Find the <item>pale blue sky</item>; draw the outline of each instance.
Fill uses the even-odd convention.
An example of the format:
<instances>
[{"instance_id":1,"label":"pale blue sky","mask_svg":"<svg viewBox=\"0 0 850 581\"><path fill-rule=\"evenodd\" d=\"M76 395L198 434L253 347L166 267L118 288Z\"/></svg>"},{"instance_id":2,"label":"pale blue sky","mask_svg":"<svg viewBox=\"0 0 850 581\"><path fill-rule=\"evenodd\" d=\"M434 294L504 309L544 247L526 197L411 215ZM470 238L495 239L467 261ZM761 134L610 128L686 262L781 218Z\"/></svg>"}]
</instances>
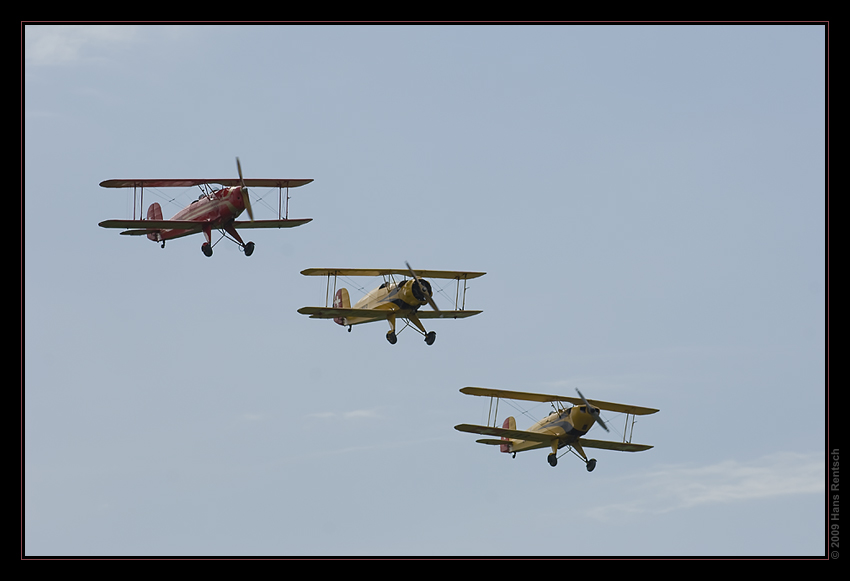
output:
<instances>
[{"instance_id":1,"label":"pale blue sky","mask_svg":"<svg viewBox=\"0 0 850 581\"><path fill-rule=\"evenodd\" d=\"M811 26L27 26L24 30L25 550L30 555L822 555L825 549L825 30ZM127 192L97 186L111 178L235 177L237 154L247 177L313 178L315 182L292 192L290 216L315 219L293 230L250 232L257 249L249 259L225 241L206 259L197 236L159 245L97 227L98 222L131 214ZM571 455L551 469L542 450L508 456L452 429L456 423L486 423L487 400L458 393L466 385L565 394L656 407L661 413L638 420L634 440L656 446L638 455L598 450L593 474ZM381 323L345 329L297 314L298 307L324 304L325 280L299 275L307 267L403 267L405 259L418 268L487 271L470 285L466 306L485 312L467 320L433 322L438 341L430 347L409 330L391 347ZM145 192L170 217L198 194L189 189ZM529 417L503 404L523 429L548 411L531 405ZM258 218L274 217L277 194L272 195L253 204ZM619 438L623 419L611 413L612 435L595 428L590 438ZM367 291L376 281L356 280Z\"/></svg>"}]
</instances>

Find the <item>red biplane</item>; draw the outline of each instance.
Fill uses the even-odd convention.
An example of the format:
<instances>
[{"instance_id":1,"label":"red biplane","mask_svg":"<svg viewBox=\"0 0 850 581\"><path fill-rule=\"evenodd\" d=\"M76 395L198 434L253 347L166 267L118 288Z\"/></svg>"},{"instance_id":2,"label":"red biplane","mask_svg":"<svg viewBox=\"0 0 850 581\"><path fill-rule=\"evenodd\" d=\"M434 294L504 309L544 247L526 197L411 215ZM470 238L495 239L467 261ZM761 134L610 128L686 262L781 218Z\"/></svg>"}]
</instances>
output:
<instances>
[{"instance_id":1,"label":"red biplane","mask_svg":"<svg viewBox=\"0 0 850 581\"><path fill-rule=\"evenodd\" d=\"M243 179L241 165L237 156L238 179L172 179L106 180L99 185L106 188L134 188L134 220L107 220L99 223L100 227L126 229L121 235L146 235L150 240L161 243L163 249L167 240L202 232L207 240L200 246L204 255L209 257L213 254L212 230L216 229L227 235L244 250L245 256L250 256L254 249L254 242L244 243L236 228L291 228L310 222L312 218L300 219L288 219L289 188L298 187L314 181L310 179ZM140 194L139 210L141 214L145 187L189 187L197 186L205 188L200 197L169 220L163 219L160 205L155 202L148 208L147 219L135 219L137 190ZM277 220L254 220L247 187L279 187L279 211ZM285 214L281 216L281 204L284 188L287 189ZM237 217L246 209L250 221L236 221ZM215 191L209 184L225 186Z\"/></svg>"}]
</instances>

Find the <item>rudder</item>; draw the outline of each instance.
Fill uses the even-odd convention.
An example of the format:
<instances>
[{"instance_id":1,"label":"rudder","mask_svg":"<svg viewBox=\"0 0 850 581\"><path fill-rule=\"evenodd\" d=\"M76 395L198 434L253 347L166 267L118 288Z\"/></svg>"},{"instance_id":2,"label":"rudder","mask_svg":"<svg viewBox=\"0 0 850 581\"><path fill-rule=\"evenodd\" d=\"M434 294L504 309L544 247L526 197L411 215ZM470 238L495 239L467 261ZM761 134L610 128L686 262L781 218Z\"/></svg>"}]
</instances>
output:
<instances>
[{"instance_id":1,"label":"rudder","mask_svg":"<svg viewBox=\"0 0 850 581\"><path fill-rule=\"evenodd\" d=\"M516 424L514 416L510 416L505 419L502 427L506 429L516 430ZM502 436L501 439L509 443L500 444L500 452L507 453L511 452L510 445L510 438Z\"/></svg>"},{"instance_id":2,"label":"rudder","mask_svg":"<svg viewBox=\"0 0 850 581\"><path fill-rule=\"evenodd\" d=\"M333 305L334 308L343 308L347 309L350 308L350 301L348 292L346 288L340 288L336 293L334 298ZM332 320L338 324L344 326L346 325L345 318L336 317Z\"/></svg>"},{"instance_id":3,"label":"rudder","mask_svg":"<svg viewBox=\"0 0 850 581\"><path fill-rule=\"evenodd\" d=\"M152 203L147 212L147 220L163 220L163 217L160 205L156 202ZM154 233L148 233L147 238L151 240L156 242L160 241L160 237L159 232Z\"/></svg>"}]
</instances>

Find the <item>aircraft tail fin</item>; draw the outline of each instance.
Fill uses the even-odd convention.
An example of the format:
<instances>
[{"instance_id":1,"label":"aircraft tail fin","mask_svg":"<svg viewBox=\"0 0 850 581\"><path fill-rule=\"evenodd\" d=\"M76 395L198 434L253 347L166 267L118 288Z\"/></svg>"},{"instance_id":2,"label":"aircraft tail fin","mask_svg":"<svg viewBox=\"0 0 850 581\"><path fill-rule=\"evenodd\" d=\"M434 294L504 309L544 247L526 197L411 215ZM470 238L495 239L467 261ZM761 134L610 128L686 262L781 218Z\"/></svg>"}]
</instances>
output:
<instances>
[{"instance_id":1,"label":"aircraft tail fin","mask_svg":"<svg viewBox=\"0 0 850 581\"><path fill-rule=\"evenodd\" d=\"M147 220L163 220L163 217L161 209L160 204L154 201L150 206L147 212ZM146 234L148 238L153 241L159 241L159 232L150 232Z\"/></svg>"},{"instance_id":2,"label":"aircraft tail fin","mask_svg":"<svg viewBox=\"0 0 850 581\"><path fill-rule=\"evenodd\" d=\"M344 308L346 309L351 308L349 294L346 288L341 288L336 291L333 303L333 308ZM332 320L338 324L344 326L346 325L345 318L337 317Z\"/></svg>"},{"instance_id":3,"label":"aircraft tail fin","mask_svg":"<svg viewBox=\"0 0 850 581\"><path fill-rule=\"evenodd\" d=\"M506 429L516 430L516 422L514 416L510 416L505 419L502 427ZM508 443L500 444L500 452L507 453L511 452L510 445L510 438L504 437L500 438Z\"/></svg>"}]
</instances>

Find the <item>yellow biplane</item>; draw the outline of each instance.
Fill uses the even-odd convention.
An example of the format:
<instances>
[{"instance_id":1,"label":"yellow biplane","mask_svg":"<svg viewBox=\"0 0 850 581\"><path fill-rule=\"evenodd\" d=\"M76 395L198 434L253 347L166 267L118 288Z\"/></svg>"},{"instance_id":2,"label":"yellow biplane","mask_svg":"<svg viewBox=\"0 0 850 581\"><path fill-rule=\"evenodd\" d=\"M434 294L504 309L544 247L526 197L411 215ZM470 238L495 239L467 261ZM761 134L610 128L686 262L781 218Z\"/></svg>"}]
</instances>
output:
<instances>
[{"instance_id":1,"label":"yellow biplane","mask_svg":"<svg viewBox=\"0 0 850 581\"><path fill-rule=\"evenodd\" d=\"M350 333L352 325L387 320L391 326L385 338L392 344L397 343L396 319L404 319L409 322L402 330L412 323L415 329L423 335L427 344L432 345L437 337L434 331L427 332L420 319L449 318L464 318L479 314L481 310L465 310L466 280L483 276L484 272L471 272L424 270L414 270L406 263L407 269L305 269L300 274L307 276L328 276L324 307L303 307L297 312L319 319L333 319L337 324L348 327ZM379 287L369 292L352 307L347 288L336 289L337 276L382 276L385 280ZM433 299L433 291L430 283L424 277L458 280L454 310L440 310ZM334 278L333 307L327 307L331 278ZM424 304L430 304L432 311L418 311ZM394 277L399 275L406 277L399 282ZM461 296L461 281L463 281L463 292Z\"/></svg>"},{"instance_id":2,"label":"yellow biplane","mask_svg":"<svg viewBox=\"0 0 850 581\"><path fill-rule=\"evenodd\" d=\"M500 446L501 452L515 454L521 451L543 448L552 448L547 460L552 467L557 465L557 451L566 446L578 457L584 461L589 472L596 467L596 459L588 459L583 448L593 448L634 452L647 450L653 446L632 443L631 438L634 428L635 416L657 413L657 409L586 399L577 388L579 398L474 387L466 387L459 390L464 394L491 397L490 411L493 415L493 425L489 426L491 419L488 414L488 426L465 424L456 425L455 429L464 432L498 437L501 439L479 439L478 443ZM527 430L517 430L515 419L508 416L501 428L496 427L499 398L540 402L551 402L554 409L547 417L537 422ZM610 431L600 416L600 410L604 410L626 414L626 425L622 442L594 440L582 438L596 422L606 431ZM633 418L627 442L626 437L630 414ZM574 404L567 409L561 402ZM495 400L495 413L492 407Z\"/></svg>"}]
</instances>

